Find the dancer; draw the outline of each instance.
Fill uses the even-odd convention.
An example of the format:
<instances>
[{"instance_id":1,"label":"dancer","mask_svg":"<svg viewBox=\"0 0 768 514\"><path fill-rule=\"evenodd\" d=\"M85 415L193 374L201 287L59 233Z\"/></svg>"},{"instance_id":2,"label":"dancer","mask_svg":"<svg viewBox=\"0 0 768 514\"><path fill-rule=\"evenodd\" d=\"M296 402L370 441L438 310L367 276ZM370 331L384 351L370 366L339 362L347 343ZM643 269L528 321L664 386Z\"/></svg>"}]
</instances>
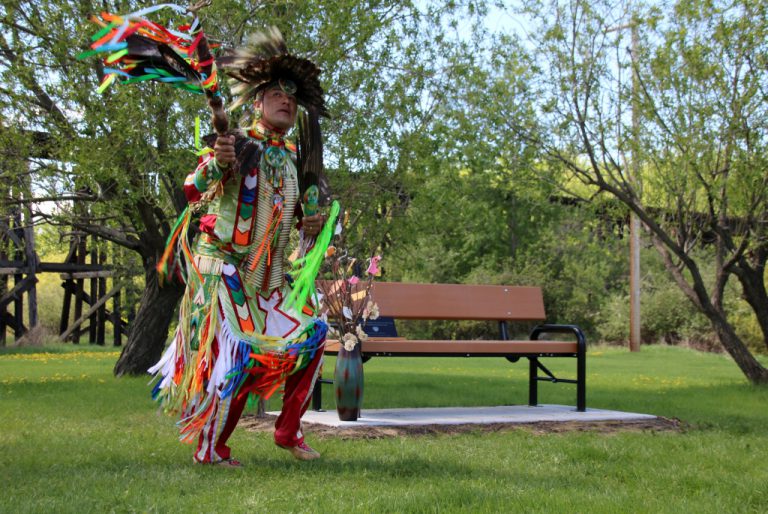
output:
<instances>
[{"instance_id":1,"label":"dancer","mask_svg":"<svg viewBox=\"0 0 768 514\"><path fill-rule=\"evenodd\" d=\"M274 442L302 461L321 456L305 442L301 425L321 363L327 327L315 314L312 302L295 296L285 264L285 254L294 222L297 217L301 248L311 248L322 228L329 240L332 223L322 214L303 216L301 198L303 190L308 198L328 196L321 178L322 165L319 116L328 116L318 76L320 71L313 62L290 54L280 33L274 29L251 39L250 45L216 59L219 69L231 77L237 97L231 109L245 106L253 110L240 131L215 137L214 151L202 157L196 170L187 177L184 188L192 211L200 212L199 235L190 250L186 244L191 215L181 216L159 268L161 274L180 272L183 259L187 285L180 308L178 328L161 360L149 371L160 377L153 394L167 410L181 413L179 424L182 441L197 443L193 461L232 467L242 466L231 454L227 441L240 418L249 395L267 398L284 386L283 407L275 425ZM299 117L299 148L286 137ZM172 252L178 245L182 250L178 260Z\"/></svg>"}]
</instances>

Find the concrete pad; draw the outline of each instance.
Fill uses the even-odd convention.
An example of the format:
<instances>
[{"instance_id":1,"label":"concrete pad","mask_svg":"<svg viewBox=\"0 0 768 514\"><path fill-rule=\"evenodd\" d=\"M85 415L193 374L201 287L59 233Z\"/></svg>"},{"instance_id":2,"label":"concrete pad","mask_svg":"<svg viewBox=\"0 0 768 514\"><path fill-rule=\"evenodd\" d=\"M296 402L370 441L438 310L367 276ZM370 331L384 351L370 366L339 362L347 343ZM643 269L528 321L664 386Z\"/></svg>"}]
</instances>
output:
<instances>
[{"instance_id":1,"label":"concrete pad","mask_svg":"<svg viewBox=\"0 0 768 514\"><path fill-rule=\"evenodd\" d=\"M578 412L571 406L541 404L535 407L521 405L515 406L474 407L418 408L386 409L363 409L361 417L355 422L340 421L335 410L320 412L308 410L302 418L304 422L343 428L370 426L404 426L427 425L479 424L502 423L524 423L570 421L602 421L656 419L653 415L598 409L588 409L584 412ZM269 414L279 415L279 412L270 412Z\"/></svg>"}]
</instances>

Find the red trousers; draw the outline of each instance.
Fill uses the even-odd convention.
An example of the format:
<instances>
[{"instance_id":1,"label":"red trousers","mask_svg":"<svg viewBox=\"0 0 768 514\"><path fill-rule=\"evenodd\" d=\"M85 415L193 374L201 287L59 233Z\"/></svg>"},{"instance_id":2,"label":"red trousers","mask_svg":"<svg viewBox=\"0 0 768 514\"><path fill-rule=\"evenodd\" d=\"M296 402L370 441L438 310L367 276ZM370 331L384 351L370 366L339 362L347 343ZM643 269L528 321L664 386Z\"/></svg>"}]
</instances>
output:
<instances>
[{"instance_id":1,"label":"red trousers","mask_svg":"<svg viewBox=\"0 0 768 514\"><path fill-rule=\"evenodd\" d=\"M285 386L282 410L275 424L274 440L276 444L289 447L296 446L302 443L304 439L301 429L301 418L307 410L322 359L322 347L316 353L309 365L288 377ZM248 394L232 395L225 399L219 399L219 403L200 435L194 458L196 462L217 462L231 457L231 450L226 444L241 416L246 403ZM247 392L249 383L256 378L250 375L241 389Z\"/></svg>"}]
</instances>

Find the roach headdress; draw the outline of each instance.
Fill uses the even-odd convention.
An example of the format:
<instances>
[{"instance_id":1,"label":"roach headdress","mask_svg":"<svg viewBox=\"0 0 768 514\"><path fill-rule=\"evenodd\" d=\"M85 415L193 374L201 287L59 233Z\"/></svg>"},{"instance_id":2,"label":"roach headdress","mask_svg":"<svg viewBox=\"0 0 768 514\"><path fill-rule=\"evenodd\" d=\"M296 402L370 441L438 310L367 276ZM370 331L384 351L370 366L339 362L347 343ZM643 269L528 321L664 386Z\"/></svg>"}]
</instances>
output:
<instances>
[{"instance_id":1,"label":"roach headdress","mask_svg":"<svg viewBox=\"0 0 768 514\"><path fill-rule=\"evenodd\" d=\"M217 59L218 67L231 78L232 93L237 96L230 109L251 104L257 97L258 93L268 86L281 80L291 80L296 86L295 96L298 104L305 108L310 114L314 111L318 116L328 116L322 89L318 78L321 71L312 61L289 53L281 33L275 26L265 32L252 35L247 45L226 53Z\"/></svg>"}]
</instances>

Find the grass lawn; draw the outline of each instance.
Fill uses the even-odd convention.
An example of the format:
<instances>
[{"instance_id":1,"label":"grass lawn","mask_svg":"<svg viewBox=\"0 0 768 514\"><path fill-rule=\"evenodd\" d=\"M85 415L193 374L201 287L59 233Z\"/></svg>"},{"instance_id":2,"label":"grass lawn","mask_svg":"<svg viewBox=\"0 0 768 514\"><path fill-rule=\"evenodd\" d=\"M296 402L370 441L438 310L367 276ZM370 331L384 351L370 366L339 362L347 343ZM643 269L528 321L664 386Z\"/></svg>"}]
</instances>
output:
<instances>
[{"instance_id":1,"label":"grass lawn","mask_svg":"<svg viewBox=\"0 0 768 514\"><path fill-rule=\"evenodd\" d=\"M588 358L587 406L648 413L684 420L687 428L681 432L622 432L611 434L580 432L534 435L524 430L371 440L308 439L323 455L322 460L298 463L273 445L270 434L237 430L231 441L236 455L247 467L237 470L191 465L191 448L178 442L172 419L159 413L150 400L146 378L114 378L110 373L118 353L105 349L59 345L35 351L0 350L0 467L3 483L0 512L238 512L242 511L373 512L768 512L768 388L751 387L726 357L670 347L645 347L638 355L611 348L591 348ZM366 407L501 405L527 402L527 363L510 364L502 359L374 359L366 364ZM575 404L574 386L541 384L539 398L544 403ZM552 367L572 371L574 364L569 358ZM332 370L333 359L328 358L325 369Z\"/></svg>"}]
</instances>

